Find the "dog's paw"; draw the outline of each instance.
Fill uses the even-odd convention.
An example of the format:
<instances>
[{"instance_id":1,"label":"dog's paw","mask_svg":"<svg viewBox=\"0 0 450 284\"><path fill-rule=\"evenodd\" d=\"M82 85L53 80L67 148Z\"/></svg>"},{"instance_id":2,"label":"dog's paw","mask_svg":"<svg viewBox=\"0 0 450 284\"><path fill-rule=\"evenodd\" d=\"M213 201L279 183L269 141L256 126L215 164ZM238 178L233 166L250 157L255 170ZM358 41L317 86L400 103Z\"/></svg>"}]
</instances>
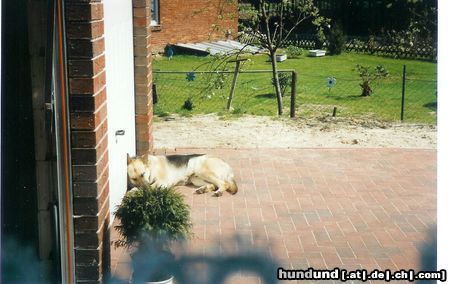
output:
<instances>
[{"instance_id":1,"label":"dog's paw","mask_svg":"<svg viewBox=\"0 0 450 284\"><path fill-rule=\"evenodd\" d=\"M203 186L195 190L195 194L202 194L206 192L206 187Z\"/></svg>"},{"instance_id":2,"label":"dog's paw","mask_svg":"<svg viewBox=\"0 0 450 284\"><path fill-rule=\"evenodd\" d=\"M222 196L223 192L220 190L218 190L214 192L213 195L214 197L218 197Z\"/></svg>"},{"instance_id":3,"label":"dog's paw","mask_svg":"<svg viewBox=\"0 0 450 284\"><path fill-rule=\"evenodd\" d=\"M132 192L140 190L136 187L133 187L133 188L128 191L128 192Z\"/></svg>"}]
</instances>

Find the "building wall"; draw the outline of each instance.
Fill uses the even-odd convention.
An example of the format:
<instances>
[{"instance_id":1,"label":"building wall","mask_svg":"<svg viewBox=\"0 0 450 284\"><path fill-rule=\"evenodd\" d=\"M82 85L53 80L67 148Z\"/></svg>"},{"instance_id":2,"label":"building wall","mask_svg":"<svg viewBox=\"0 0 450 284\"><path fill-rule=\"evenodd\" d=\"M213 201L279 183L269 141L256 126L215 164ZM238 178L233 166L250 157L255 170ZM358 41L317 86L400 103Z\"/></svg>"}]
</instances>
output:
<instances>
[{"instance_id":1,"label":"building wall","mask_svg":"<svg viewBox=\"0 0 450 284\"><path fill-rule=\"evenodd\" d=\"M237 33L238 19L238 12L237 1L223 0L192 0L188 1L182 0L160 0L160 22L158 26L152 27L152 53L162 52L167 44L184 43L188 42L192 43L210 40L222 39L231 38Z\"/></svg>"},{"instance_id":2,"label":"building wall","mask_svg":"<svg viewBox=\"0 0 450 284\"><path fill-rule=\"evenodd\" d=\"M135 103L136 153L138 156L153 150L152 122L153 112L152 90L151 33L150 23L151 19L150 14L150 8L151 4L150 0L133 0L133 23L134 45L134 71Z\"/></svg>"},{"instance_id":3,"label":"building wall","mask_svg":"<svg viewBox=\"0 0 450 284\"><path fill-rule=\"evenodd\" d=\"M104 18L103 2L99 0L66 0L66 25L70 115L72 170L74 236L75 256L75 274L77 283L106 283L110 269L110 240L109 175L115 173L109 173L108 145L107 94L105 63ZM152 150L151 121L152 113L150 31L150 15L144 11L150 11L150 0L132 0L133 10L133 34L136 111L135 110L136 130L136 148L138 153L144 153Z\"/></svg>"},{"instance_id":4,"label":"building wall","mask_svg":"<svg viewBox=\"0 0 450 284\"><path fill-rule=\"evenodd\" d=\"M109 269L109 183L106 92L103 5L100 1L73 0L66 3L66 26L69 87L72 168L73 208L75 259L75 275L78 283L85 281L92 283L102 283Z\"/></svg>"}]
</instances>

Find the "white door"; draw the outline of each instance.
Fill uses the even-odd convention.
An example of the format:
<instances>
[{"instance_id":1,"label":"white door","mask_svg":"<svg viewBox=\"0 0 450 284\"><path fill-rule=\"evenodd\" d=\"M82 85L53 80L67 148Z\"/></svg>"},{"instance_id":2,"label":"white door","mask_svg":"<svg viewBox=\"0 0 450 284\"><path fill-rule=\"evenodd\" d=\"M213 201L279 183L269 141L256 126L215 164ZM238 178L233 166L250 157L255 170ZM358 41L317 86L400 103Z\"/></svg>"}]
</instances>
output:
<instances>
[{"instance_id":1,"label":"white door","mask_svg":"<svg viewBox=\"0 0 450 284\"><path fill-rule=\"evenodd\" d=\"M108 131L109 165L110 207L111 214L115 211L116 205L120 204L122 198L126 191L127 185L126 156L128 152L131 156L135 154L135 113L134 90L133 42L133 33L132 0L104 0L104 13L106 76L106 84L108 116Z\"/></svg>"}]
</instances>

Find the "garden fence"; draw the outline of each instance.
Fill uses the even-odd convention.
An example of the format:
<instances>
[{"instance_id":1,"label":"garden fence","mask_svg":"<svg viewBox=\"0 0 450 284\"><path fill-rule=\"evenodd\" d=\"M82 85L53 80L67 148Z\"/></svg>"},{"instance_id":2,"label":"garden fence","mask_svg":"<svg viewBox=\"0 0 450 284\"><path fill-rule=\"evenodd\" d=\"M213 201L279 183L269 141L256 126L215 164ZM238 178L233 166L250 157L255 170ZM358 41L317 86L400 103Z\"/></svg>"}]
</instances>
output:
<instances>
[{"instance_id":1,"label":"garden fence","mask_svg":"<svg viewBox=\"0 0 450 284\"><path fill-rule=\"evenodd\" d=\"M373 95L363 98L359 78L352 78L337 76L330 76L326 78L312 74L298 74L297 93L297 117L317 117L332 116L334 111L337 117L362 118L369 120L386 121L394 122L399 121L413 123L436 124L437 98L437 82L434 80L422 79L419 73L409 76L407 72L403 83L403 75L401 69L396 73L392 73L386 78L372 84ZM404 100L402 104L403 87L404 85Z\"/></svg>"},{"instance_id":2,"label":"garden fence","mask_svg":"<svg viewBox=\"0 0 450 284\"><path fill-rule=\"evenodd\" d=\"M437 57L437 46L424 43L417 43L411 46L406 44L395 44L386 39L387 38L370 36L365 37L347 36L345 43L345 50L350 52L350 51L377 55L386 56L391 56L395 58L399 58L418 59L435 61ZM316 43L316 36L311 34L293 34L284 42L284 47L291 45L307 49L315 49ZM258 43L254 35L243 34L239 39L242 43L249 44L256 44ZM324 44L325 49L328 44L327 40Z\"/></svg>"},{"instance_id":3,"label":"garden fence","mask_svg":"<svg viewBox=\"0 0 450 284\"><path fill-rule=\"evenodd\" d=\"M437 107L437 84L435 80L424 79L426 74L405 74L404 86L402 69L391 73L388 77L372 84L373 94L368 97L362 97L359 77L345 77L331 74L327 77L298 73L297 77L295 92L292 92L293 74L292 70L283 70L279 74L284 92L283 101L283 109L285 114L293 114L291 107L292 100L291 93L296 94L294 108L297 117L306 118L332 116L334 111L337 117L356 118L362 118L381 121L403 121L413 123L435 124ZM196 72L154 71L154 81L157 98L157 102L154 107L155 114L160 115L175 113L187 114L208 113L228 113L227 105L233 77L233 72L214 72L210 73ZM235 91L230 112L234 114L277 115L277 101L270 71L250 71L240 72L236 82ZM402 93L404 87L403 118L402 115Z\"/></svg>"},{"instance_id":4,"label":"garden fence","mask_svg":"<svg viewBox=\"0 0 450 284\"><path fill-rule=\"evenodd\" d=\"M234 71L199 71L195 72L175 71L155 71L154 69L153 74L154 91L156 91L157 102L154 107L155 114L160 115L171 113L179 113L183 114L196 113L224 113L229 112L236 114L277 115L277 104L271 70L262 70L240 71L237 78L231 103L231 107L228 111L229 98L233 83ZM283 113L290 113L294 117L295 104L291 109L291 97L295 99L295 95L291 96L291 84L295 84L295 71L291 70L280 70L279 73L281 85L283 93Z\"/></svg>"}]
</instances>

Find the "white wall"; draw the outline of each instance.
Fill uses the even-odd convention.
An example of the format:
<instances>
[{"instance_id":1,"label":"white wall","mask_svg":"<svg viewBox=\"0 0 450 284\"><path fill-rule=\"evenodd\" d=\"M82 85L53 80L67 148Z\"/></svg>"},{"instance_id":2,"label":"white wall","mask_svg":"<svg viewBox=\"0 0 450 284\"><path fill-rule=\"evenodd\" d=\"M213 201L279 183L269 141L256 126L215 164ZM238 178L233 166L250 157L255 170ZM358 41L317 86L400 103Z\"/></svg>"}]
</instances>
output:
<instances>
[{"instance_id":1,"label":"white wall","mask_svg":"<svg viewBox=\"0 0 450 284\"><path fill-rule=\"evenodd\" d=\"M105 53L106 67L106 84L108 116L108 134L109 168L110 204L111 215L114 212L116 205L120 204L122 198L126 191L127 182L126 163L126 154L135 155L135 113L134 90L133 21L131 0L104 0ZM122 130L126 131L124 135L116 135L116 132Z\"/></svg>"}]
</instances>

